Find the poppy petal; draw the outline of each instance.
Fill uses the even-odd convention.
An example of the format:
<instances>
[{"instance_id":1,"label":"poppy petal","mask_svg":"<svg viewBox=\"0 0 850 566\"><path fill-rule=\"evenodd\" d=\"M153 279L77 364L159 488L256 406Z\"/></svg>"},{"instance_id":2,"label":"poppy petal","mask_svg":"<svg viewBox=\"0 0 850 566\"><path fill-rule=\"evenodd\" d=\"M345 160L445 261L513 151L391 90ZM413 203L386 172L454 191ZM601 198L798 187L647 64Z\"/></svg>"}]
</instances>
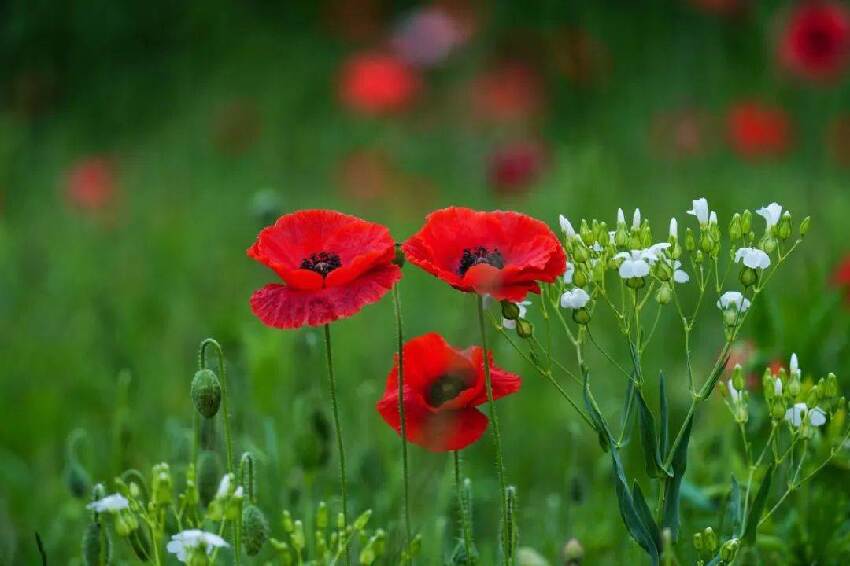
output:
<instances>
[{"instance_id":1,"label":"poppy petal","mask_svg":"<svg viewBox=\"0 0 850 566\"><path fill-rule=\"evenodd\" d=\"M253 294L250 301L252 311L262 322L271 327L283 329L294 329L305 325L318 326L356 314L363 306L376 302L382 298L401 277L401 269L392 263L376 268L344 286L330 287L317 291L304 291L277 284L267 285Z\"/></svg>"}]
</instances>

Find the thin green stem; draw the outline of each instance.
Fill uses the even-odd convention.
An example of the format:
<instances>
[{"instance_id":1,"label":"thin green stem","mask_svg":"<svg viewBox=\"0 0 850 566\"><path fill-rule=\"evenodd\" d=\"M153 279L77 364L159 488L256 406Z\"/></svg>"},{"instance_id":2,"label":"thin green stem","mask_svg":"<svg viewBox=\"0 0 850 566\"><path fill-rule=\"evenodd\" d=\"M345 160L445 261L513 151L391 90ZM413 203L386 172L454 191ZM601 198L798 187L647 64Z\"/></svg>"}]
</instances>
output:
<instances>
[{"instance_id":1,"label":"thin green stem","mask_svg":"<svg viewBox=\"0 0 850 566\"><path fill-rule=\"evenodd\" d=\"M225 429L226 454L227 456L226 466L228 473L233 473L233 447L230 417L229 385L226 370L225 360L222 347L214 338L207 338L201 344L199 352L199 368L206 368L206 350L209 346L213 346L216 350L218 361L220 378L222 390L223 414Z\"/></svg>"},{"instance_id":2,"label":"thin green stem","mask_svg":"<svg viewBox=\"0 0 850 566\"><path fill-rule=\"evenodd\" d=\"M467 503L463 491L463 483L461 471L462 465L460 451L456 450L453 453L454 475L461 530L464 547L467 559L466 563L471 565L473 558L473 540L471 524L467 507Z\"/></svg>"},{"instance_id":3,"label":"thin green stem","mask_svg":"<svg viewBox=\"0 0 850 566\"><path fill-rule=\"evenodd\" d=\"M348 506L347 493L346 470L344 447L341 424L340 423L339 411L336 388L336 383L332 353L332 347L330 325L326 323L324 330L327 364L332 408L337 444L339 463L339 470L342 510L343 518L346 524L348 524ZM346 564L350 566L350 554L346 547Z\"/></svg>"},{"instance_id":4,"label":"thin green stem","mask_svg":"<svg viewBox=\"0 0 850 566\"><path fill-rule=\"evenodd\" d=\"M483 359L485 378L485 383L496 451L497 474L500 486L500 494L502 510L502 522L503 528L507 526L508 522L506 496L506 485L501 435L499 422L495 408L495 401L493 391L488 347L487 345L483 297L477 294L477 307L482 346L484 352ZM502 536L505 563L509 566L514 563L511 553L511 544Z\"/></svg>"},{"instance_id":5,"label":"thin green stem","mask_svg":"<svg viewBox=\"0 0 850 566\"><path fill-rule=\"evenodd\" d=\"M404 398L404 370L403 323L399 290L396 283L392 291L396 322L398 367L397 377L398 387L398 406L400 421L400 429L403 472L403 508L406 542L409 547L411 540L411 529L409 505L409 475L408 452Z\"/></svg>"}]
</instances>

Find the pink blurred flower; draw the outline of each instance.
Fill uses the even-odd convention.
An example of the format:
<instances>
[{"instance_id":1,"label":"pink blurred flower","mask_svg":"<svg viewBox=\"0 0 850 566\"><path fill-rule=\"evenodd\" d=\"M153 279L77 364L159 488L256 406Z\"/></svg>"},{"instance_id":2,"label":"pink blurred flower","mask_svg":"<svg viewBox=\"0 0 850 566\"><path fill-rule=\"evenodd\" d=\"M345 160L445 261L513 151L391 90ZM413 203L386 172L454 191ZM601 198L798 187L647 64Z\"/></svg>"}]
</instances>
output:
<instances>
[{"instance_id":1,"label":"pink blurred flower","mask_svg":"<svg viewBox=\"0 0 850 566\"><path fill-rule=\"evenodd\" d=\"M735 104L730 109L727 115L727 130L728 140L733 150L739 155L747 159L758 159L778 156L785 153L789 148L791 141L791 128L789 119L785 111L781 107L754 101L748 101Z\"/></svg>"},{"instance_id":2,"label":"pink blurred flower","mask_svg":"<svg viewBox=\"0 0 850 566\"><path fill-rule=\"evenodd\" d=\"M840 3L828 1L809 1L798 4L781 33L778 50L779 60L787 70L805 79L823 81L836 78L846 67L850 53L850 11Z\"/></svg>"},{"instance_id":3,"label":"pink blurred flower","mask_svg":"<svg viewBox=\"0 0 850 566\"><path fill-rule=\"evenodd\" d=\"M428 5L417 9L403 20L396 28L391 39L391 45L400 58L416 67L430 67L440 64L453 52L468 40L468 29L447 10L437 5Z\"/></svg>"},{"instance_id":4,"label":"pink blurred flower","mask_svg":"<svg viewBox=\"0 0 850 566\"><path fill-rule=\"evenodd\" d=\"M488 170L488 176L490 184L497 193L504 194L517 194L526 192L533 183L537 181L544 167L547 157L545 148L540 142L531 140L522 140L509 143L499 148L489 157Z\"/></svg>"},{"instance_id":5,"label":"pink blurred flower","mask_svg":"<svg viewBox=\"0 0 850 566\"><path fill-rule=\"evenodd\" d=\"M71 204L81 209L89 211L95 211L103 209L113 202L117 193L117 176L112 160L104 156L91 156L77 161L67 173L66 182L66 196Z\"/></svg>"},{"instance_id":6,"label":"pink blurred flower","mask_svg":"<svg viewBox=\"0 0 850 566\"><path fill-rule=\"evenodd\" d=\"M364 52L352 56L344 64L340 74L339 95L342 103L351 109L364 114L384 114L400 111L409 107L420 89L421 83L418 74L399 58L392 55L372 52Z\"/></svg>"}]
</instances>

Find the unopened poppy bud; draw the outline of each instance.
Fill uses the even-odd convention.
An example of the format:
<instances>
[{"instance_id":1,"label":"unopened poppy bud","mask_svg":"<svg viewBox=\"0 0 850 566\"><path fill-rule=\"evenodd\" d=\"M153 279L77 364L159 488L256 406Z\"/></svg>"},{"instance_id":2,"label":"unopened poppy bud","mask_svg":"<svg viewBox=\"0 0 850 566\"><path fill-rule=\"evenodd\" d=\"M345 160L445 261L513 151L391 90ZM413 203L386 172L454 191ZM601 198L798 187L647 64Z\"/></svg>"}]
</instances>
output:
<instances>
[{"instance_id":1,"label":"unopened poppy bud","mask_svg":"<svg viewBox=\"0 0 850 566\"><path fill-rule=\"evenodd\" d=\"M799 232L801 237L805 237L809 231L811 218L807 215L802 221L800 225Z\"/></svg>"},{"instance_id":2,"label":"unopened poppy bud","mask_svg":"<svg viewBox=\"0 0 850 566\"><path fill-rule=\"evenodd\" d=\"M215 452L207 450L203 450L198 454L197 472L197 487L200 501L203 506L207 507L215 497L221 476L221 470L218 456Z\"/></svg>"},{"instance_id":3,"label":"unopened poppy bud","mask_svg":"<svg viewBox=\"0 0 850 566\"><path fill-rule=\"evenodd\" d=\"M742 237L743 233L741 225L741 217L740 213L735 213L732 218L730 222L729 231L729 238L733 241L737 241Z\"/></svg>"},{"instance_id":4,"label":"unopened poppy bud","mask_svg":"<svg viewBox=\"0 0 850 566\"><path fill-rule=\"evenodd\" d=\"M785 211L779 221L777 228L777 235L780 240L784 241L788 239L791 235L792 231L792 220L790 211Z\"/></svg>"},{"instance_id":5,"label":"unopened poppy bud","mask_svg":"<svg viewBox=\"0 0 850 566\"><path fill-rule=\"evenodd\" d=\"M316 528L321 530L325 530L328 525L328 509L327 504L322 500L318 505L315 518Z\"/></svg>"},{"instance_id":6,"label":"unopened poppy bud","mask_svg":"<svg viewBox=\"0 0 850 566\"><path fill-rule=\"evenodd\" d=\"M264 514L256 505L249 504L244 507L242 514L242 535L246 553L250 556L254 556L258 554L267 540L269 533L269 527L268 522Z\"/></svg>"},{"instance_id":7,"label":"unopened poppy bud","mask_svg":"<svg viewBox=\"0 0 850 566\"><path fill-rule=\"evenodd\" d=\"M693 252L696 248L696 244L694 236L693 231L688 227L685 232L685 249L690 252Z\"/></svg>"},{"instance_id":8,"label":"unopened poppy bud","mask_svg":"<svg viewBox=\"0 0 850 566\"><path fill-rule=\"evenodd\" d=\"M758 283L758 274L756 270L748 267L745 267L741 272L739 277L740 283L746 287L750 287Z\"/></svg>"},{"instance_id":9,"label":"unopened poppy bud","mask_svg":"<svg viewBox=\"0 0 850 566\"><path fill-rule=\"evenodd\" d=\"M218 412L221 402L221 385L217 376L212 370L204 368L196 372L192 381L191 388L191 394L194 405L199 414L208 419L214 417Z\"/></svg>"},{"instance_id":10,"label":"unopened poppy bud","mask_svg":"<svg viewBox=\"0 0 850 566\"><path fill-rule=\"evenodd\" d=\"M501 303L501 309L503 318L510 320L515 320L519 318L520 314L519 306L515 303L504 299Z\"/></svg>"},{"instance_id":11,"label":"unopened poppy bud","mask_svg":"<svg viewBox=\"0 0 850 566\"><path fill-rule=\"evenodd\" d=\"M703 530L703 541L704 547L708 552L713 553L717 549L718 543L718 538L716 534L710 526Z\"/></svg>"},{"instance_id":12,"label":"unopened poppy bud","mask_svg":"<svg viewBox=\"0 0 850 566\"><path fill-rule=\"evenodd\" d=\"M533 327L532 323L524 319L517 320L516 331L517 335L522 338L530 338L533 334Z\"/></svg>"},{"instance_id":13,"label":"unopened poppy bud","mask_svg":"<svg viewBox=\"0 0 850 566\"><path fill-rule=\"evenodd\" d=\"M575 538L571 538L565 545L563 551L563 556L568 566L578 566L581 562L584 556L584 549L580 542Z\"/></svg>"},{"instance_id":14,"label":"unopened poppy bud","mask_svg":"<svg viewBox=\"0 0 850 566\"><path fill-rule=\"evenodd\" d=\"M668 282L664 282L659 288L656 294L656 300L659 304L664 305L669 304L672 300L673 295L673 291L671 286Z\"/></svg>"},{"instance_id":15,"label":"unopened poppy bud","mask_svg":"<svg viewBox=\"0 0 850 566\"><path fill-rule=\"evenodd\" d=\"M402 247L400 243L396 243L394 247L395 251L395 255L392 262L399 267L403 267L406 262L406 257L403 251Z\"/></svg>"},{"instance_id":16,"label":"unopened poppy bud","mask_svg":"<svg viewBox=\"0 0 850 566\"><path fill-rule=\"evenodd\" d=\"M724 543L721 547L720 552L720 556L721 560L727 563L732 561L735 557L737 553L739 546L739 540L736 538L732 538Z\"/></svg>"},{"instance_id":17,"label":"unopened poppy bud","mask_svg":"<svg viewBox=\"0 0 850 566\"><path fill-rule=\"evenodd\" d=\"M84 533L82 545L84 565L89 566L107 566L111 561L111 544L108 533L101 523L97 522L91 522Z\"/></svg>"}]
</instances>

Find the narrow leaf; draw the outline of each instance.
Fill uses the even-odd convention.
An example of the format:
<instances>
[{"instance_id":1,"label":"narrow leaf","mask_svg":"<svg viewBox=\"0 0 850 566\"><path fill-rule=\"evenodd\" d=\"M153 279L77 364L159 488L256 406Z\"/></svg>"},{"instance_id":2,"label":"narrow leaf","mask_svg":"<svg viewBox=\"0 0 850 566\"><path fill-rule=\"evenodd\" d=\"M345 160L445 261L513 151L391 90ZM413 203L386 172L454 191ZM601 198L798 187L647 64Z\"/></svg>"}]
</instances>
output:
<instances>
[{"instance_id":1,"label":"narrow leaf","mask_svg":"<svg viewBox=\"0 0 850 566\"><path fill-rule=\"evenodd\" d=\"M637 388L638 411L641 437L647 474L651 477L660 477L665 474L672 477L672 473L665 469L657 441L656 432L653 415L646 402L640 389L641 388Z\"/></svg>"},{"instance_id":2,"label":"narrow leaf","mask_svg":"<svg viewBox=\"0 0 850 566\"><path fill-rule=\"evenodd\" d=\"M632 492L636 511L646 529L650 534L656 547L660 551L662 547L662 543L659 529L653 517L650 509L646 502L638 482L634 480Z\"/></svg>"},{"instance_id":3,"label":"narrow leaf","mask_svg":"<svg viewBox=\"0 0 850 566\"><path fill-rule=\"evenodd\" d=\"M731 484L728 508L727 512L732 521L732 532L733 536L742 536L741 529L743 522L743 509L740 486L734 475L731 475Z\"/></svg>"},{"instance_id":4,"label":"narrow leaf","mask_svg":"<svg viewBox=\"0 0 850 566\"><path fill-rule=\"evenodd\" d=\"M635 390L634 379L628 379L623 414L621 421L621 434L622 440L620 444L621 447L627 445L630 441L632 429L631 422L632 412L632 408L634 404L635 394Z\"/></svg>"},{"instance_id":5,"label":"narrow leaf","mask_svg":"<svg viewBox=\"0 0 850 566\"><path fill-rule=\"evenodd\" d=\"M671 463L672 478L667 479L664 486L665 492L664 506L662 516L662 528L670 528L673 542L677 541L679 525L679 510L680 488L687 467L687 453L693 421L692 413L683 426L683 435L673 455Z\"/></svg>"},{"instance_id":6,"label":"narrow leaf","mask_svg":"<svg viewBox=\"0 0 850 566\"><path fill-rule=\"evenodd\" d=\"M707 399L711 394L717 382L728 364L729 356L728 354L714 369L714 370L707 380L699 394L702 399Z\"/></svg>"},{"instance_id":7,"label":"narrow leaf","mask_svg":"<svg viewBox=\"0 0 850 566\"><path fill-rule=\"evenodd\" d=\"M772 464L767 469L752 506L746 519L743 537L744 541L751 543L755 543L758 524L762 515L770 489L774 467Z\"/></svg>"}]
</instances>

